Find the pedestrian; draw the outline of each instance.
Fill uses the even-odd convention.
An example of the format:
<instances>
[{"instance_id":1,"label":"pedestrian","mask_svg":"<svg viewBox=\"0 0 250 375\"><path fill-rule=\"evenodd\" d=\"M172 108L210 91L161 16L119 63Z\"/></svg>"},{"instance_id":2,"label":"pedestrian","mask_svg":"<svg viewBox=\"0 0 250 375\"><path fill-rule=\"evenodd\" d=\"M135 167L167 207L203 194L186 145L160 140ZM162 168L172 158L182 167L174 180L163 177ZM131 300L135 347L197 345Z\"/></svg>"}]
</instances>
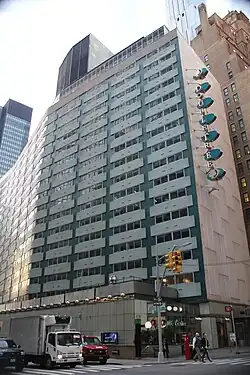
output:
<instances>
[{"instance_id":1,"label":"pedestrian","mask_svg":"<svg viewBox=\"0 0 250 375\"><path fill-rule=\"evenodd\" d=\"M169 357L169 348L168 343L166 337L163 341L163 349L164 357L168 359Z\"/></svg>"},{"instance_id":2,"label":"pedestrian","mask_svg":"<svg viewBox=\"0 0 250 375\"><path fill-rule=\"evenodd\" d=\"M212 361L209 354L208 350L209 346L209 341L208 341L206 333L203 333L202 342L203 353L202 358L203 363L205 359L206 356L207 358L211 363Z\"/></svg>"},{"instance_id":3,"label":"pedestrian","mask_svg":"<svg viewBox=\"0 0 250 375\"><path fill-rule=\"evenodd\" d=\"M200 362L202 361L201 354L202 343L202 339L199 333L197 332L194 337L193 339L192 346L193 350L195 353L194 357L193 358L195 362L197 360L197 357Z\"/></svg>"}]
</instances>

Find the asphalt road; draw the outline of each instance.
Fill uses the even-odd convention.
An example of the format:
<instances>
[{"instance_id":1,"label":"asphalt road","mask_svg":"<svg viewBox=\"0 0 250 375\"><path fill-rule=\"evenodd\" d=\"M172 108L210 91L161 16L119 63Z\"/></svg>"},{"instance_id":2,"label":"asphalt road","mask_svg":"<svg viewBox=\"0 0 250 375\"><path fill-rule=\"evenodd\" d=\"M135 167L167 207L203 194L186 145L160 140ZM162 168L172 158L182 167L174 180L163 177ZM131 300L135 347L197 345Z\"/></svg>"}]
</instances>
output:
<instances>
[{"instance_id":1,"label":"asphalt road","mask_svg":"<svg viewBox=\"0 0 250 375\"><path fill-rule=\"evenodd\" d=\"M103 375L98 373L104 372L113 373L110 375L120 375L125 372L128 375L152 375L152 373L161 375L166 374L180 375L185 374L196 375L215 375L219 373L226 375L234 375L238 373L241 375L250 375L250 357L239 357L237 358L219 359L215 360L211 363L199 363L189 362L158 364L139 364L123 365L116 364L98 365L78 366L74 369L66 368L57 368L53 370L41 370L40 368L34 367L25 368L21 374L9 369L3 372L1 370L1 375L83 375Z\"/></svg>"}]
</instances>

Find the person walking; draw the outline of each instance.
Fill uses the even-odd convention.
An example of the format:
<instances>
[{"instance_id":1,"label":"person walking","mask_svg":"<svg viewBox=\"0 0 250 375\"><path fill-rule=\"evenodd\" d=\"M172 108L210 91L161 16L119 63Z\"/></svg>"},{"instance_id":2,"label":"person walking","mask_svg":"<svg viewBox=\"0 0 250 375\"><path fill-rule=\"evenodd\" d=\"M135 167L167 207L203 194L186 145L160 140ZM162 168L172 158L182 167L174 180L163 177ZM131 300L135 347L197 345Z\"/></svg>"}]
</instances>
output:
<instances>
[{"instance_id":1,"label":"person walking","mask_svg":"<svg viewBox=\"0 0 250 375\"><path fill-rule=\"evenodd\" d=\"M201 362L202 361L201 354L202 343L202 339L199 333L197 332L194 337L193 340L192 346L195 353L194 357L193 358L195 362L197 359Z\"/></svg>"},{"instance_id":2,"label":"person walking","mask_svg":"<svg viewBox=\"0 0 250 375\"><path fill-rule=\"evenodd\" d=\"M205 361L205 357L207 357L207 358L211 363L212 361L209 354L208 350L209 346L209 341L208 341L206 333L203 333L202 342L202 347L203 351L202 358L203 363Z\"/></svg>"}]
</instances>

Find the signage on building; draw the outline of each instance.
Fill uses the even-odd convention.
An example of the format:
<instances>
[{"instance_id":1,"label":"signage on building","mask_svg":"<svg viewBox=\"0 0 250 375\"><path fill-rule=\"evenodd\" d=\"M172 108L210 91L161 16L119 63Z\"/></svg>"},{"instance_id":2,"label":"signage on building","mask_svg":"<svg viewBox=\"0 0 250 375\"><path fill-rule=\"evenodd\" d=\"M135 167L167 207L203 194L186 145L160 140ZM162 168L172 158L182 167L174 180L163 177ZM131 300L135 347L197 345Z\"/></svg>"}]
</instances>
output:
<instances>
[{"instance_id":1,"label":"signage on building","mask_svg":"<svg viewBox=\"0 0 250 375\"><path fill-rule=\"evenodd\" d=\"M225 307L225 311L229 313L232 311L232 306L228 305L226 306Z\"/></svg>"},{"instance_id":2,"label":"signage on building","mask_svg":"<svg viewBox=\"0 0 250 375\"><path fill-rule=\"evenodd\" d=\"M214 100L210 97L204 97L211 87L211 84L208 82L203 82L198 85L195 90L195 94L197 95L198 102L197 107L200 111L202 117L199 121L203 132L203 134L200 139L206 151L203 156L203 157L206 162L207 169L205 173L208 181L219 181L225 176L226 172L223 168L216 167L215 162L220 159L224 152L219 148L214 148L214 142L218 139L220 135L217 130L211 127L212 123L216 122L217 116L214 114L208 112L209 107L213 106ZM196 81L201 81L205 79L208 74L208 69L202 68L197 71L193 78Z\"/></svg>"}]
</instances>

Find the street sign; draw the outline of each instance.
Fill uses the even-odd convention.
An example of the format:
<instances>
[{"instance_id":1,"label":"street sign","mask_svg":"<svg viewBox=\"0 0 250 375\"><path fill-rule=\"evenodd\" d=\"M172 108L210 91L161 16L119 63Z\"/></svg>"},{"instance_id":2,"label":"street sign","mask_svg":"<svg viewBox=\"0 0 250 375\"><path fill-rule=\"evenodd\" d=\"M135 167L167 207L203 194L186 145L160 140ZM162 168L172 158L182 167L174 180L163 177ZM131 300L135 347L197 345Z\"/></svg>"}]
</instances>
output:
<instances>
[{"instance_id":1,"label":"street sign","mask_svg":"<svg viewBox=\"0 0 250 375\"><path fill-rule=\"evenodd\" d=\"M135 319L135 324L138 325L136 324L141 324L141 319Z\"/></svg>"},{"instance_id":2,"label":"street sign","mask_svg":"<svg viewBox=\"0 0 250 375\"><path fill-rule=\"evenodd\" d=\"M162 302L155 302L154 301L153 306L162 306Z\"/></svg>"},{"instance_id":3,"label":"street sign","mask_svg":"<svg viewBox=\"0 0 250 375\"><path fill-rule=\"evenodd\" d=\"M227 305L226 307L225 305L225 311L229 313L232 312L232 306L231 305Z\"/></svg>"}]
</instances>

